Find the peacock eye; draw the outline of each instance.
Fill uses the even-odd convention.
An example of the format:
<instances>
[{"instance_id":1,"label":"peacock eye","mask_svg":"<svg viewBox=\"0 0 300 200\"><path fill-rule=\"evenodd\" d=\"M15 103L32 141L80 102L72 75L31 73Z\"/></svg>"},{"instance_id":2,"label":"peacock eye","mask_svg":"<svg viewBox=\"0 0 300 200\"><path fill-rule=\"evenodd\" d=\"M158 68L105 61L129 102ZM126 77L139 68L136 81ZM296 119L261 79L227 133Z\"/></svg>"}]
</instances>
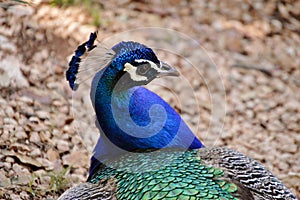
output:
<instances>
[{"instance_id":1,"label":"peacock eye","mask_svg":"<svg viewBox=\"0 0 300 200\"><path fill-rule=\"evenodd\" d=\"M144 63L146 64L142 64L137 67L137 74L141 75L145 75L151 67L149 63Z\"/></svg>"}]
</instances>

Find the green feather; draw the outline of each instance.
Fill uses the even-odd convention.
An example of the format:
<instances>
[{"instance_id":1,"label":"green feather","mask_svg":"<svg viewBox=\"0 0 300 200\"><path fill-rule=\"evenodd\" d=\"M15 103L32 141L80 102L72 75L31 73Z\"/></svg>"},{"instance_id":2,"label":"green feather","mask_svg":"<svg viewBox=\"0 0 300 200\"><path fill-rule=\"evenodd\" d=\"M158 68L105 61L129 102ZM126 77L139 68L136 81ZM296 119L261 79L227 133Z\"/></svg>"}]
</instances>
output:
<instances>
[{"instance_id":1,"label":"green feather","mask_svg":"<svg viewBox=\"0 0 300 200\"><path fill-rule=\"evenodd\" d=\"M199 158L196 150L190 151L168 150L141 153L129 153L113 160L106 160L105 162L106 166L101 170L98 171L92 178L90 182L95 183L103 179L115 179L117 184L117 195L118 199L203 199L235 199L234 195L237 190L237 186L232 183L222 180L223 171L220 169L207 166Z\"/></svg>"}]
</instances>

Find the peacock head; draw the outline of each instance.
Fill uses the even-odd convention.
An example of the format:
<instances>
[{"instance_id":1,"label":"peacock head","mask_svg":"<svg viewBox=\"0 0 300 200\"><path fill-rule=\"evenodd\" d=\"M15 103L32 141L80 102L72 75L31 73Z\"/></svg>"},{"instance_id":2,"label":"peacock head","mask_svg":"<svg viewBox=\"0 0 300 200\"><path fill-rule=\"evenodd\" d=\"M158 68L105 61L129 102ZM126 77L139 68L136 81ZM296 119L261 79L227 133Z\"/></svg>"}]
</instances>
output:
<instances>
[{"instance_id":1,"label":"peacock head","mask_svg":"<svg viewBox=\"0 0 300 200\"><path fill-rule=\"evenodd\" d=\"M166 76L180 76L177 70L169 65L159 60L151 48L139 43L131 41L124 42L124 41L117 44L110 49L107 49L102 46L93 45L97 37L97 32L91 34L90 39L86 42L79 46L75 52L75 54L69 64L69 68L66 74L67 79L72 89L76 90L81 79L77 77L81 72L92 71L90 72L98 71L101 67L105 67L109 69L110 75L114 75L120 85L126 86L126 88L141 85L145 85L152 81L153 79ZM80 58L87 52L87 56L83 59Z\"/></svg>"},{"instance_id":2,"label":"peacock head","mask_svg":"<svg viewBox=\"0 0 300 200\"><path fill-rule=\"evenodd\" d=\"M121 42L114 46L112 49L116 54L111 64L115 68L124 73L120 73L123 75L122 79L128 84L133 86L138 85L146 85L154 79L159 77L168 76L177 76L179 75L178 71L174 68L163 62L159 60L155 54L152 49L142 44L135 42L130 41L126 42Z\"/></svg>"}]
</instances>

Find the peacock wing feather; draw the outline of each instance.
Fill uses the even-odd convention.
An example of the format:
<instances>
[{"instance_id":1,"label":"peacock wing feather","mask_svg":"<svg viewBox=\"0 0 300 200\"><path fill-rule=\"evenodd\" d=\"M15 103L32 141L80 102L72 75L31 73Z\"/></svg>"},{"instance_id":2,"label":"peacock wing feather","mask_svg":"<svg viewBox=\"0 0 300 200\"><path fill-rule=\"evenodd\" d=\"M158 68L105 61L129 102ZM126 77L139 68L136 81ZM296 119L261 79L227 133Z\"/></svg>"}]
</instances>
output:
<instances>
[{"instance_id":1,"label":"peacock wing feather","mask_svg":"<svg viewBox=\"0 0 300 200\"><path fill-rule=\"evenodd\" d=\"M62 194L59 198L58 200L75 200L73 199L80 200L88 200L92 199L111 200L115 200L117 199L116 194L117 187L115 182L112 178L107 180L102 180L95 184L91 183L88 182L79 184L74 187L69 189Z\"/></svg>"},{"instance_id":2,"label":"peacock wing feather","mask_svg":"<svg viewBox=\"0 0 300 200\"><path fill-rule=\"evenodd\" d=\"M273 174L263 167L263 165L247 156L239 152L227 148L213 147L206 148L198 149L198 154L202 161L207 165L215 167L224 170L224 178L230 180L238 186L238 192L242 198L240 199L251 199L260 200L266 199L275 200L284 199L291 200L296 198L282 182L273 175Z\"/></svg>"}]
</instances>

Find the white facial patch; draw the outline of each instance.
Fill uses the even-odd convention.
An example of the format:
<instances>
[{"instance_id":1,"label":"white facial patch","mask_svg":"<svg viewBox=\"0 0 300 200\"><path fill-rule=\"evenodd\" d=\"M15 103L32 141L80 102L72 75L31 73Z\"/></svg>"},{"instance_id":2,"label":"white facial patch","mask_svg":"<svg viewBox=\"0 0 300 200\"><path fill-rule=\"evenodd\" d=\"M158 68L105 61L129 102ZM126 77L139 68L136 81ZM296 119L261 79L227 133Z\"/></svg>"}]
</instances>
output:
<instances>
[{"instance_id":1,"label":"white facial patch","mask_svg":"<svg viewBox=\"0 0 300 200\"><path fill-rule=\"evenodd\" d=\"M146 81L149 79L145 76L138 75L136 72L137 68L137 67L134 66L129 63L125 63L124 67L125 67L124 71L127 71L130 75L131 79L135 81Z\"/></svg>"},{"instance_id":2,"label":"white facial patch","mask_svg":"<svg viewBox=\"0 0 300 200\"><path fill-rule=\"evenodd\" d=\"M141 59L137 59L134 61L139 63L148 62L150 64L151 68L155 69L157 72L166 72L160 68L153 62L149 60ZM161 65L162 65L161 61L160 64Z\"/></svg>"}]
</instances>

